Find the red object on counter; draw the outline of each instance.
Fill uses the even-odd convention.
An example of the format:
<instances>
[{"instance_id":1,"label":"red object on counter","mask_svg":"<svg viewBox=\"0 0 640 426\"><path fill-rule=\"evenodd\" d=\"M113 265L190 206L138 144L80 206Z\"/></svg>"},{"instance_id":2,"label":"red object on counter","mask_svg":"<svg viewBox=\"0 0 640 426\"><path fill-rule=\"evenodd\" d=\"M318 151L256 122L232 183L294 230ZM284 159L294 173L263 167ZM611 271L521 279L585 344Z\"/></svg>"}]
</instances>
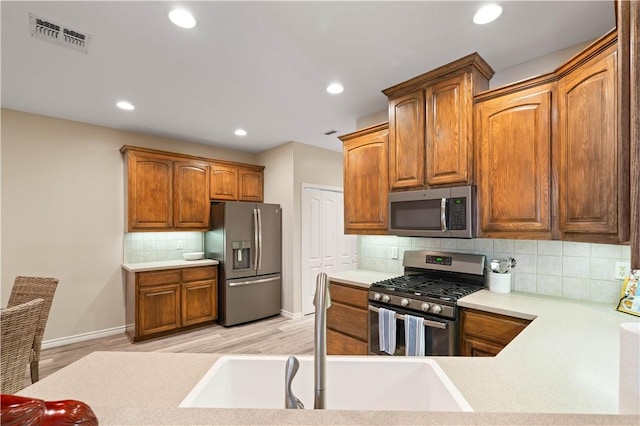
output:
<instances>
[{"instance_id":1,"label":"red object on counter","mask_svg":"<svg viewBox=\"0 0 640 426\"><path fill-rule=\"evenodd\" d=\"M91 408L86 403L76 400L46 401L38 399L24 397L8 394L1 394L0 399L1 410L0 415L0 424L3 426L33 426L37 425L48 426L59 426L74 425L91 426L98 425L98 420Z\"/></svg>"}]
</instances>

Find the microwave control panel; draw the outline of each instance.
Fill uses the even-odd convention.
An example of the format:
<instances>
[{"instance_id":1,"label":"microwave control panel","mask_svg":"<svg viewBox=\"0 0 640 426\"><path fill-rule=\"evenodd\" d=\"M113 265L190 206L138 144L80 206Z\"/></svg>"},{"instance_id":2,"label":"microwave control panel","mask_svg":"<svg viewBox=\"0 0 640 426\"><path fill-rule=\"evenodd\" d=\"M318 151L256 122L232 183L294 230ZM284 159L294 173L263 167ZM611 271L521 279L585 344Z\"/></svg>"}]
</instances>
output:
<instances>
[{"instance_id":1,"label":"microwave control panel","mask_svg":"<svg viewBox=\"0 0 640 426\"><path fill-rule=\"evenodd\" d=\"M465 196L460 198L453 198L449 199L449 219L450 217L449 226L450 230L466 230L466 200Z\"/></svg>"}]
</instances>

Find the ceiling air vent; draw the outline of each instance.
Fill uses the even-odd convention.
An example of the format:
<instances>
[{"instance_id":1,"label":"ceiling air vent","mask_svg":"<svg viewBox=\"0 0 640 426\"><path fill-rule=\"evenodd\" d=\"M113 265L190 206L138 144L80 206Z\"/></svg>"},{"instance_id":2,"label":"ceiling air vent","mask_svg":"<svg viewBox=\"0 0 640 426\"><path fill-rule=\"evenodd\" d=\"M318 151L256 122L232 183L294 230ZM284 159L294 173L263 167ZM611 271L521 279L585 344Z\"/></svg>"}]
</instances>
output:
<instances>
[{"instance_id":1,"label":"ceiling air vent","mask_svg":"<svg viewBox=\"0 0 640 426\"><path fill-rule=\"evenodd\" d=\"M71 29L38 17L29 13L30 29L31 36L40 39L52 42L62 46L68 47L80 52L87 53L91 36Z\"/></svg>"}]
</instances>

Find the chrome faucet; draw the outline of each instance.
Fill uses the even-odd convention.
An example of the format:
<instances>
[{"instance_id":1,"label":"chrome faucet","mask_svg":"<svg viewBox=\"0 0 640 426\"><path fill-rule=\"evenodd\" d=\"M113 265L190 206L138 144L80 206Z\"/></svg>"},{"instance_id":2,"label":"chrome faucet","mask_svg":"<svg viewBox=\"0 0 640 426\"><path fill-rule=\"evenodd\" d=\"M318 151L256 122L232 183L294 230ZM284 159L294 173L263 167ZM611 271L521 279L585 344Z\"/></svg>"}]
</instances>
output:
<instances>
[{"instance_id":1,"label":"chrome faucet","mask_svg":"<svg viewBox=\"0 0 640 426\"><path fill-rule=\"evenodd\" d=\"M314 327L314 409L326 409L326 310L331 306L328 278L325 272L318 274L316 282L316 290L313 302L315 308ZM299 362L296 357L290 356L287 360L285 368L285 408L290 409L303 409L305 405L292 393L291 384L293 379L299 368Z\"/></svg>"},{"instance_id":2,"label":"chrome faucet","mask_svg":"<svg viewBox=\"0 0 640 426\"><path fill-rule=\"evenodd\" d=\"M315 409L326 409L326 310L330 307L331 303L329 288L328 277L326 273L322 272L318 274L316 282L316 290L313 302L315 307L314 350L314 393L315 397L314 404Z\"/></svg>"}]
</instances>

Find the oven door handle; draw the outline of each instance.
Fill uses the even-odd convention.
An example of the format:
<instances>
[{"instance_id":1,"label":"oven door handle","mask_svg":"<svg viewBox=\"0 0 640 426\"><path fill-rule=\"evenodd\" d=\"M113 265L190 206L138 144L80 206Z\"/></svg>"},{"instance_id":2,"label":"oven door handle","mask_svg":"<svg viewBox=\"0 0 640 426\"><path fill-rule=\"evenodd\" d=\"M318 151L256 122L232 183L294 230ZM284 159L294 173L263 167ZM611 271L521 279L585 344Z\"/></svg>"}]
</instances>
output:
<instances>
[{"instance_id":1,"label":"oven door handle","mask_svg":"<svg viewBox=\"0 0 640 426\"><path fill-rule=\"evenodd\" d=\"M430 327L442 329L447 329L447 324L426 319L423 318L424 325ZM368 308L371 312L372 311L376 313L379 313L379 308L369 305ZM396 318L402 321L406 320L405 319L405 315L396 313Z\"/></svg>"}]
</instances>

